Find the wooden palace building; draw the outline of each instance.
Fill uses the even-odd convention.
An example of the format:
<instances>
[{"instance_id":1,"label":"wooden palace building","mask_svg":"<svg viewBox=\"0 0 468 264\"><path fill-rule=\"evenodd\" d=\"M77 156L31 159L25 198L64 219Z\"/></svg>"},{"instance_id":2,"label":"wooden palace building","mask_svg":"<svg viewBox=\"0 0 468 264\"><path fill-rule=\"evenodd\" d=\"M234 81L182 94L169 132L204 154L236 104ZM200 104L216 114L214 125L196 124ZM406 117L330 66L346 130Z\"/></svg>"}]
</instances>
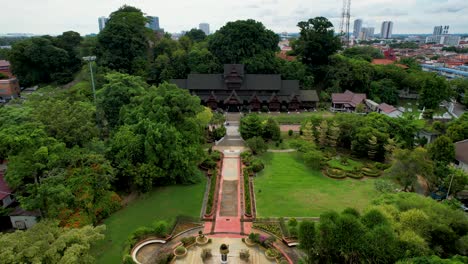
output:
<instances>
[{"instance_id":1,"label":"wooden palace building","mask_svg":"<svg viewBox=\"0 0 468 264\"><path fill-rule=\"evenodd\" d=\"M263 108L267 107L269 111L292 111L315 108L318 101L318 96L315 90L300 90L298 80L282 80L280 74L246 74L244 70L244 65L240 64L225 64L223 74L189 74L187 79L174 79L170 81L182 89L188 89L192 95L199 96L203 104L213 109L221 108L227 111L238 111L245 110L258 111Z\"/></svg>"}]
</instances>

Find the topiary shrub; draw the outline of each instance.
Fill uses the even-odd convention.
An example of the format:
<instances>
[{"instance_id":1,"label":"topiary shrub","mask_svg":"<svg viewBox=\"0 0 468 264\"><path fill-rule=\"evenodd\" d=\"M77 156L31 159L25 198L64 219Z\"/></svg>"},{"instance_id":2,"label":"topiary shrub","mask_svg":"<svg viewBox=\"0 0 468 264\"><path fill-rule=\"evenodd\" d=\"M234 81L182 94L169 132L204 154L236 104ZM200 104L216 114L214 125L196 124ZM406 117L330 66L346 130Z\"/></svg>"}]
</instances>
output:
<instances>
[{"instance_id":1,"label":"topiary shrub","mask_svg":"<svg viewBox=\"0 0 468 264\"><path fill-rule=\"evenodd\" d=\"M175 249L175 253L178 255L182 255L185 254L185 253L187 249L183 246L179 246Z\"/></svg>"},{"instance_id":2,"label":"topiary shrub","mask_svg":"<svg viewBox=\"0 0 468 264\"><path fill-rule=\"evenodd\" d=\"M256 158L252 159L250 167L254 173L257 173L263 170L265 166L264 165L262 161L263 160L257 159L259 158Z\"/></svg>"},{"instance_id":3,"label":"topiary shrub","mask_svg":"<svg viewBox=\"0 0 468 264\"><path fill-rule=\"evenodd\" d=\"M346 177L349 177L355 179L359 179L363 178L363 175L359 173L350 172L346 172Z\"/></svg>"},{"instance_id":4,"label":"topiary shrub","mask_svg":"<svg viewBox=\"0 0 468 264\"><path fill-rule=\"evenodd\" d=\"M290 136L290 138L293 134L293 130L289 129L291 130L288 130L288 136Z\"/></svg>"}]
</instances>

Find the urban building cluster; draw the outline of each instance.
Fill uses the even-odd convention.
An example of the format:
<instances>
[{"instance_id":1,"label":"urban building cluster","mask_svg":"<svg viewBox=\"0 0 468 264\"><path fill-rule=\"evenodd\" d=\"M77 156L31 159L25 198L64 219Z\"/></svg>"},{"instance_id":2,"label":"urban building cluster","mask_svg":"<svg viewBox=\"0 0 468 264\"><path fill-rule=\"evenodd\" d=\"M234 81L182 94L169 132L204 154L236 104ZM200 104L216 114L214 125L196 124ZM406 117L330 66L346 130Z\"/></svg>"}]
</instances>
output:
<instances>
[{"instance_id":1,"label":"urban building cluster","mask_svg":"<svg viewBox=\"0 0 468 264\"><path fill-rule=\"evenodd\" d=\"M361 19L355 19L354 22L353 36L355 40L365 40L374 39L375 35L375 28L373 27L363 27L363 20ZM380 37L382 39L388 39L392 38L393 25L393 21L384 21L382 24L381 28Z\"/></svg>"},{"instance_id":2,"label":"urban building cluster","mask_svg":"<svg viewBox=\"0 0 468 264\"><path fill-rule=\"evenodd\" d=\"M427 37L425 42L427 43L431 43L444 45L449 46L458 46L460 43L461 38L460 36L452 35L449 34L449 30L450 26L446 25L447 26L438 26L434 27L433 35Z\"/></svg>"}]
</instances>

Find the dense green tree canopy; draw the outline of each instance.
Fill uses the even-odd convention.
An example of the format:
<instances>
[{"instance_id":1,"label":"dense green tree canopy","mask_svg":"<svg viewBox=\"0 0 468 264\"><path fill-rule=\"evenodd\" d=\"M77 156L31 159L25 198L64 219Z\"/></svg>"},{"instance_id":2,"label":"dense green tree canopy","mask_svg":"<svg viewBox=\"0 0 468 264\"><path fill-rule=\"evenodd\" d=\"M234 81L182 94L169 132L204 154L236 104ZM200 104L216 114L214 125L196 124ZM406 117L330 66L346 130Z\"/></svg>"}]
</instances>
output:
<instances>
[{"instance_id":1,"label":"dense green tree canopy","mask_svg":"<svg viewBox=\"0 0 468 264\"><path fill-rule=\"evenodd\" d=\"M179 89L174 85L165 83L157 87L151 87L145 94L134 97L128 105L124 106L120 113L121 120L125 126L119 128L112 150L116 158L113 163L121 161L126 158L130 158L126 162L128 168L137 172L133 184L144 190L150 190L152 185L157 185L179 183L191 183L197 181L199 172L197 166L203 157L201 146L204 128L207 124L201 123L197 115L205 110L201 105L199 98L192 96L185 90ZM142 156L139 149L142 145L144 147ZM127 146L125 140L133 143Z\"/></svg>"},{"instance_id":2,"label":"dense green tree canopy","mask_svg":"<svg viewBox=\"0 0 468 264\"><path fill-rule=\"evenodd\" d=\"M124 6L112 13L105 27L98 35L97 54L98 64L111 69L131 74L143 75L148 66L148 60L147 56L149 47L149 41L150 29L145 27L147 20L139 9L128 6Z\"/></svg>"},{"instance_id":3,"label":"dense green tree canopy","mask_svg":"<svg viewBox=\"0 0 468 264\"><path fill-rule=\"evenodd\" d=\"M95 260L90 253L93 244L104 238L103 233L106 227L102 225L98 227L87 226L80 228L64 228L58 227L57 223L52 221L45 220L25 231L18 231L11 233L0 234L0 246L2 249L0 252L0 263L4 264L9 263L65 263L69 264L76 263L94 263Z\"/></svg>"},{"instance_id":4,"label":"dense green tree canopy","mask_svg":"<svg viewBox=\"0 0 468 264\"><path fill-rule=\"evenodd\" d=\"M346 209L340 214L333 212L324 213L320 217L320 221L316 226L306 221L301 223L299 236L301 247L307 255L306 263L394 263L400 260L404 263L463 263L467 261L466 257L453 257L457 254L465 255L468 221L462 212L428 198L410 193L400 193L398 194L386 194L374 201L372 206L368 208L361 214L353 209ZM413 262L409 259L422 256L422 259L451 258L457 259L461 262ZM438 257L429 257L434 255Z\"/></svg>"},{"instance_id":5,"label":"dense green tree canopy","mask_svg":"<svg viewBox=\"0 0 468 264\"><path fill-rule=\"evenodd\" d=\"M70 58L74 56L74 54L70 54L64 49L54 46L53 41L47 38L41 37L35 37L18 42L13 45L9 55L9 60L10 60L13 73L19 78L22 86L28 86L55 81L61 84L71 81L73 70L70 66L71 65ZM73 61L76 62L74 57Z\"/></svg>"},{"instance_id":6,"label":"dense green tree canopy","mask_svg":"<svg viewBox=\"0 0 468 264\"><path fill-rule=\"evenodd\" d=\"M310 66L318 66L328 64L328 57L340 49L341 45L339 37L335 36L335 32L333 28L333 24L325 17L318 17L297 23L300 30L300 36L295 45L296 52L300 57L303 63Z\"/></svg>"},{"instance_id":7,"label":"dense green tree canopy","mask_svg":"<svg viewBox=\"0 0 468 264\"><path fill-rule=\"evenodd\" d=\"M147 84L139 77L117 73L107 74L105 78L107 82L99 92L98 90L98 106L101 108L110 127L113 128L119 124L120 111L123 106L129 104L131 100L134 96L142 95L147 88Z\"/></svg>"},{"instance_id":8,"label":"dense green tree canopy","mask_svg":"<svg viewBox=\"0 0 468 264\"><path fill-rule=\"evenodd\" d=\"M244 59L248 59L264 52L276 52L278 49L278 45L279 37L273 31L266 29L262 23L251 19L247 20L240 20L233 22L229 22L213 34L208 41L208 48L218 59L222 64L231 63L241 63Z\"/></svg>"},{"instance_id":9,"label":"dense green tree canopy","mask_svg":"<svg viewBox=\"0 0 468 264\"><path fill-rule=\"evenodd\" d=\"M199 29L197 29L193 28L184 35L186 36L192 40L194 42L200 42L204 40L205 40L206 36L205 32Z\"/></svg>"}]
</instances>

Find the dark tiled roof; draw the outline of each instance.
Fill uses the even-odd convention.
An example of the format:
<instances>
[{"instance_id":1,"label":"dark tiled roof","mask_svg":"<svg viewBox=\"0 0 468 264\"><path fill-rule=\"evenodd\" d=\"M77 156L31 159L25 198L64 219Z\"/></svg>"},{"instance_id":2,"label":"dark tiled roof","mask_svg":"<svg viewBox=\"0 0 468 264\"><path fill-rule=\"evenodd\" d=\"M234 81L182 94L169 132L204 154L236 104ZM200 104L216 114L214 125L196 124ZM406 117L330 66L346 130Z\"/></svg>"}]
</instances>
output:
<instances>
[{"instance_id":1,"label":"dark tiled roof","mask_svg":"<svg viewBox=\"0 0 468 264\"><path fill-rule=\"evenodd\" d=\"M299 81L297 80L282 80L282 86L280 91L279 94L282 95L299 94Z\"/></svg>"},{"instance_id":2,"label":"dark tiled roof","mask_svg":"<svg viewBox=\"0 0 468 264\"><path fill-rule=\"evenodd\" d=\"M12 191L9 187L4 179L4 175L3 172L0 172L0 200L1 200L8 196Z\"/></svg>"},{"instance_id":3,"label":"dark tiled roof","mask_svg":"<svg viewBox=\"0 0 468 264\"><path fill-rule=\"evenodd\" d=\"M278 91L280 90L282 85L281 76L279 75L273 75L253 74L245 74L244 84L241 89L244 90L269 90Z\"/></svg>"},{"instance_id":4,"label":"dark tiled roof","mask_svg":"<svg viewBox=\"0 0 468 264\"><path fill-rule=\"evenodd\" d=\"M332 96L332 102L335 103L343 104L347 104L353 107L355 107L360 103L367 98L365 94L356 94L348 90L347 90L343 93L333 93Z\"/></svg>"},{"instance_id":5,"label":"dark tiled roof","mask_svg":"<svg viewBox=\"0 0 468 264\"><path fill-rule=\"evenodd\" d=\"M458 142L455 143L455 159L466 164L468 164L468 139Z\"/></svg>"},{"instance_id":6,"label":"dark tiled roof","mask_svg":"<svg viewBox=\"0 0 468 264\"><path fill-rule=\"evenodd\" d=\"M220 90L225 89L223 81L222 76L221 74L189 74L187 81L186 88L185 86L186 89L195 90Z\"/></svg>"},{"instance_id":7,"label":"dark tiled roof","mask_svg":"<svg viewBox=\"0 0 468 264\"><path fill-rule=\"evenodd\" d=\"M177 85L179 88L186 89L187 87L187 79L171 79L170 82Z\"/></svg>"},{"instance_id":8,"label":"dark tiled roof","mask_svg":"<svg viewBox=\"0 0 468 264\"><path fill-rule=\"evenodd\" d=\"M316 90L300 90L299 96L300 94L300 100L304 102L318 102L319 100L319 98L317 94Z\"/></svg>"},{"instance_id":9,"label":"dark tiled roof","mask_svg":"<svg viewBox=\"0 0 468 264\"><path fill-rule=\"evenodd\" d=\"M230 72L234 70L236 72L240 75L244 75L244 65L242 64L225 64L224 67L224 75L228 75Z\"/></svg>"}]
</instances>

